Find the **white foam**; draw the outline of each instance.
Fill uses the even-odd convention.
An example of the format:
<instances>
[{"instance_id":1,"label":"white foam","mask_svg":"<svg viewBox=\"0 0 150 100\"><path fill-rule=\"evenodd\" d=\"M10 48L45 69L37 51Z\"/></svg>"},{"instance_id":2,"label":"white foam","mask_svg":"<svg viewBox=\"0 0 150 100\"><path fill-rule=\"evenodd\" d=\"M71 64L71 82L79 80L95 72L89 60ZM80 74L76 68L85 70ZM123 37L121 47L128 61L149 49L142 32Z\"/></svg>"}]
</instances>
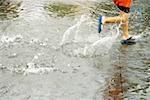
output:
<instances>
[{"instance_id":1,"label":"white foam","mask_svg":"<svg viewBox=\"0 0 150 100\"><path fill-rule=\"evenodd\" d=\"M28 63L28 64L30 68L25 69L24 71L24 75L31 74L43 74L49 72L53 72L53 71L58 69L55 68L51 68L53 67L47 68L40 68L42 67L36 68L34 63Z\"/></svg>"},{"instance_id":2,"label":"white foam","mask_svg":"<svg viewBox=\"0 0 150 100\"><path fill-rule=\"evenodd\" d=\"M23 38L23 36L21 35L9 36L5 36L4 34L1 38L1 42L4 43L5 43L18 42L22 40Z\"/></svg>"}]
</instances>

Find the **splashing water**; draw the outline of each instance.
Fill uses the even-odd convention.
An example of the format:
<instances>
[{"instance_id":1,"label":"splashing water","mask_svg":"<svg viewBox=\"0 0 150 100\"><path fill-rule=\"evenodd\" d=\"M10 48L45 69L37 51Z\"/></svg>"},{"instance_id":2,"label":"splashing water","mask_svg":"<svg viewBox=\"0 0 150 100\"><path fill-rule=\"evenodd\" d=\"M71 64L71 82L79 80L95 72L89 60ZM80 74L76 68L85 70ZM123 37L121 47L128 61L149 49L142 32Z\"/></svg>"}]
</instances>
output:
<instances>
[{"instance_id":1,"label":"splashing water","mask_svg":"<svg viewBox=\"0 0 150 100\"><path fill-rule=\"evenodd\" d=\"M61 44L61 46L62 46L64 50L66 46L67 49L67 45L71 45L72 50L68 51L67 52L67 53L72 52L69 55L73 56L88 57L86 56L91 57L103 54L108 53L108 52L112 46L116 39L119 35L119 29L121 25L121 23L118 28L117 26L114 32L114 28L111 32L111 36L110 34L109 37L107 32L104 33L106 34L105 37L99 37L95 34L97 33L91 34L91 31L88 35L87 24L88 26L88 27L92 25L89 24L93 22L90 22L90 18L86 15L82 15L79 21L74 25L69 28L68 29L64 34L63 37ZM87 28L86 29L86 33L84 34L80 34L79 31L85 31L82 29L84 29L83 27ZM88 21L88 23L85 22ZM85 23L84 24L84 25L81 24Z\"/></svg>"},{"instance_id":2,"label":"splashing water","mask_svg":"<svg viewBox=\"0 0 150 100\"><path fill-rule=\"evenodd\" d=\"M4 43L11 43L12 41L12 43L17 41L21 41L22 38L23 40L23 36L21 35L11 36L13 37L5 36L3 35L1 38L1 42Z\"/></svg>"},{"instance_id":3,"label":"splashing water","mask_svg":"<svg viewBox=\"0 0 150 100\"><path fill-rule=\"evenodd\" d=\"M84 56L90 55L88 56L99 55L105 53L107 53L111 48L113 44L116 40L120 33L119 30L119 28L121 24L120 23L119 27L116 27L116 31L118 31L116 33L118 34L116 34L112 32L112 36L107 36L103 38L101 38L92 44L84 48L84 54L83 52Z\"/></svg>"},{"instance_id":4,"label":"splashing water","mask_svg":"<svg viewBox=\"0 0 150 100\"><path fill-rule=\"evenodd\" d=\"M61 44L61 46L66 44L67 43L72 42L68 40L73 40L73 38L77 36L79 29L80 25L84 22L90 18L86 15L82 15L79 21L74 25L69 28L68 29L64 34L63 37Z\"/></svg>"}]
</instances>

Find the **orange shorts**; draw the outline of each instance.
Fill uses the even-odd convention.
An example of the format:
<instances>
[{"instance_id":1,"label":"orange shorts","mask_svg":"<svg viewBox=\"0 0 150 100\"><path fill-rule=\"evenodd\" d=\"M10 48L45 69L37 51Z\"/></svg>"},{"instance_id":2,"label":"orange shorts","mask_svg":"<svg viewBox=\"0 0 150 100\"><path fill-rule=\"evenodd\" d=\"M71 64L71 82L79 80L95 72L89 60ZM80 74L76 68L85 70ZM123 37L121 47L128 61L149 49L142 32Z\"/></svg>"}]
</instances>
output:
<instances>
[{"instance_id":1,"label":"orange shorts","mask_svg":"<svg viewBox=\"0 0 150 100\"><path fill-rule=\"evenodd\" d=\"M113 0L114 2L117 6L121 6L125 7L130 8L131 4L131 0Z\"/></svg>"},{"instance_id":2,"label":"orange shorts","mask_svg":"<svg viewBox=\"0 0 150 100\"><path fill-rule=\"evenodd\" d=\"M115 4L116 6L117 4L117 6L120 10L125 12L128 13L130 9L131 4L131 0L113 0Z\"/></svg>"}]
</instances>

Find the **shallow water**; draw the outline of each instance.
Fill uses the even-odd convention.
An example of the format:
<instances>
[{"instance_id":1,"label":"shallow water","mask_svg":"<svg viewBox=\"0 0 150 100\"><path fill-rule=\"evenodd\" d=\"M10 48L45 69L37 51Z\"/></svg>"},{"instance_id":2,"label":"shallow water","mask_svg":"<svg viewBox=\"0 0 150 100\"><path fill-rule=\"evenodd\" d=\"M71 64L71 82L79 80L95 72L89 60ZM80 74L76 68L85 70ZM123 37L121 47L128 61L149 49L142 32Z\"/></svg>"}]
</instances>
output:
<instances>
[{"instance_id":1,"label":"shallow water","mask_svg":"<svg viewBox=\"0 0 150 100\"><path fill-rule=\"evenodd\" d=\"M134 1L131 11L130 24L130 33L137 41L136 45L122 46L120 43L120 35L121 31L119 31L120 25L106 25L104 31L100 34L97 33L97 19L98 15L107 15L112 16L117 15L117 8L113 6L112 2L106 0L101 3L101 0L92 0L88 2L84 0L63 0L63 4L61 0L23 0L21 4L22 10L17 18L9 19L4 19L0 21L0 100L123 100L149 100L150 96L150 51L149 53L150 45L150 32L149 13L150 9L148 0L142 0L143 3L138 4L140 0ZM71 7L70 5L78 6L72 9L70 13L64 13L65 10ZM51 7L56 7L53 13L44 8L48 6ZM63 6L57 9L58 4Z\"/></svg>"}]
</instances>

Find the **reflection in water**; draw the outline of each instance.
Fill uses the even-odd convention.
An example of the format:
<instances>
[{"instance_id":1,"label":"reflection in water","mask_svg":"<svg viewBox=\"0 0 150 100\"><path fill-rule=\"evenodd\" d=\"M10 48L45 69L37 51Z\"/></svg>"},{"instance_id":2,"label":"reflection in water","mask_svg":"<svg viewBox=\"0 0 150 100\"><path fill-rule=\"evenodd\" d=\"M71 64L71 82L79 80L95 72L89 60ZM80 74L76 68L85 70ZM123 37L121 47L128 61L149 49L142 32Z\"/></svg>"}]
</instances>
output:
<instances>
[{"instance_id":1,"label":"reflection in water","mask_svg":"<svg viewBox=\"0 0 150 100\"><path fill-rule=\"evenodd\" d=\"M149 66L150 65L149 60L150 62L149 54L147 50L150 47L146 46L150 43L148 42L144 42L146 43L142 43L130 46L120 46L122 47L116 50L118 51L112 52L112 54L111 61L113 69L113 73L109 80L111 80L112 81L108 82L108 86L106 90L107 96L109 96L109 100L145 100L149 100L148 98L150 97L149 93L150 89ZM134 49L138 47L140 49ZM116 46L113 48L117 48Z\"/></svg>"},{"instance_id":2,"label":"reflection in water","mask_svg":"<svg viewBox=\"0 0 150 100\"><path fill-rule=\"evenodd\" d=\"M112 64L113 69L114 67L113 72L113 74L110 80L112 80L108 83L108 87L106 91L108 95L108 100L123 100L123 94L125 91L124 87L123 86L124 81L125 83L125 78L124 71L126 68L127 64L127 60L128 50L127 52L128 46L121 46L120 50L117 55L116 57L117 57L113 63Z\"/></svg>"}]
</instances>

